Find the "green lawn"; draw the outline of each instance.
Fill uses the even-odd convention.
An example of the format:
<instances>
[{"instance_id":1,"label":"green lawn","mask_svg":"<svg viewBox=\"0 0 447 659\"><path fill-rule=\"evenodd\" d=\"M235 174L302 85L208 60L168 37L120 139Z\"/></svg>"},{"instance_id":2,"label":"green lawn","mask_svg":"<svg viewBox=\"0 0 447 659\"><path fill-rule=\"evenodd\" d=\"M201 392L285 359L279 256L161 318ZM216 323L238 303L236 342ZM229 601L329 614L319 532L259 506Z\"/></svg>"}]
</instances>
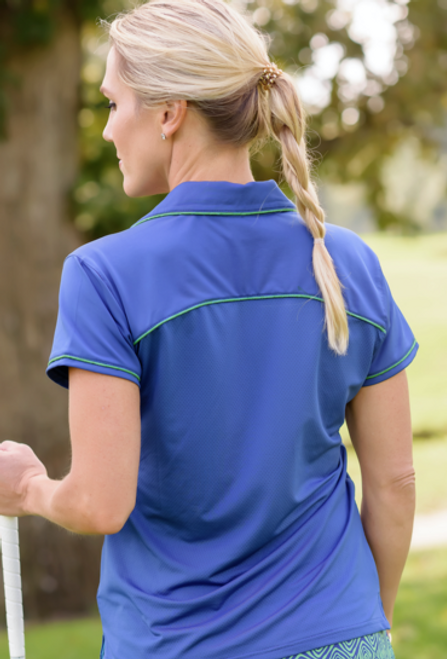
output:
<instances>
[{"instance_id":1,"label":"green lawn","mask_svg":"<svg viewBox=\"0 0 447 659\"><path fill-rule=\"evenodd\" d=\"M99 659L102 635L101 625L98 617L40 624L26 624L26 653L27 659ZM5 659L9 656L6 636L3 631L0 635L0 658Z\"/></svg>"},{"instance_id":2,"label":"green lawn","mask_svg":"<svg viewBox=\"0 0 447 659\"><path fill-rule=\"evenodd\" d=\"M395 649L396 659L445 659L447 655L447 552L445 548L425 552L411 553L403 577L396 606L393 630L393 645Z\"/></svg>"}]
</instances>

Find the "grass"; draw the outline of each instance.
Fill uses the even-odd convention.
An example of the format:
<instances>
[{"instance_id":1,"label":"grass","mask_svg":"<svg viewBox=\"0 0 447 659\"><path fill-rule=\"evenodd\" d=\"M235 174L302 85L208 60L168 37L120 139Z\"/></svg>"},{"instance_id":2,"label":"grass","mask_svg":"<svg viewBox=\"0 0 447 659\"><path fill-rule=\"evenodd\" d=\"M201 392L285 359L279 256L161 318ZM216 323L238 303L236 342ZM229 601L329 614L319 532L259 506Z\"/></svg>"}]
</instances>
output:
<instances>
[{"instance_id":1,"label":"grass","mask_svg":"<svg viewBox=\"0 0 447 659\"><path fill-rule=\"evenodd\" d=\"M50 622L42 624L26 624L26 653L27 659L99 659L102 636L101 622L97 617L65 621ZM0 635L0 657L6 659L9 655L6 635L3 631Z\"/></svg>"},{"instance_id":2,"label":"grass","mask_svg":"<svg viewBox=\"0 0 447 659\"><path fill-rule=\"evenodd\" d=\"M393 628L393 644L397 659L445 659L447 651L447 552L445 548L426 552L410 554L403 577L396 606Z\"/></svg>"}]
</instances>

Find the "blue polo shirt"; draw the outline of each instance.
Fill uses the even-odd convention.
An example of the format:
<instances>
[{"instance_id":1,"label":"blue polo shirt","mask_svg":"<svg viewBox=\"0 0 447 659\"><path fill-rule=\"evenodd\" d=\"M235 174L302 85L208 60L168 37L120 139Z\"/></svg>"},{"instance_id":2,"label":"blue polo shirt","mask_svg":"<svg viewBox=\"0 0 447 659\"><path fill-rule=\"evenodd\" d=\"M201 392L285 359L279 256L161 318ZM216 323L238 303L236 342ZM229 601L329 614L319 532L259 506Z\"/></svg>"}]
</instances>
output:
<instances>
[{"instance_id":1,"label":"blue polo shirt","mask_svg":"<svg viewBox=\"0 0 447 659\"><path fill-rule=\"evenodd\" d=\"M98 600L105 636L105 659L275 659L389 628L380 600L378 576L354 499L354 486L346 471L346 452L339 435L347 404L363 386L374 385L398 373L413 360L418 346L408 325L394 301L375 254L355 233L328 223L326 243L342 283L348 313L350 340L347 356L338 356L328 348L323 303L311 269L313 240L295 208L272 180L241 185L224 182L186 182L173 189L162 203L130 229L87 244L70 255L64 264L58 320L48 373L53 380L67 387L69 366L129 379L141 388L141 456L136 506L120 533L105 537Z\"/></svg>"}]
</instances>

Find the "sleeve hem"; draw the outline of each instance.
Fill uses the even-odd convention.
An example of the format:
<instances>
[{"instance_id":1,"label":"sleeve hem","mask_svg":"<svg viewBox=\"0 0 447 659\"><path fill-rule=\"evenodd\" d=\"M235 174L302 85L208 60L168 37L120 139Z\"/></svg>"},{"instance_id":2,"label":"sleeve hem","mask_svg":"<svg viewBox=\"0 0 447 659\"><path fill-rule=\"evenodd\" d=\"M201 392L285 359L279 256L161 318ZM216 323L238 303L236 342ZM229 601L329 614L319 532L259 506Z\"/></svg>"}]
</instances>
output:
<instances>
[{"instance_id":1,"label":"sleeve hem","mask_svg":"<svg viewBox=\"0 0 447 659\"><path fill-rule=\"evenodd\" d=\"M71 355L61 355L50 360L47 369L48 376L57 383L68 388L68 366L74 366L86 370L115 376L130 380L140 386L141 382L141 378L137 373L125 368L91 360Z\"/></svg>"},{"instance_id":2,"label":"sleeve hem","mask_svg":"<svg viewBox=\"0 0 447 659\"><path fill-rule=\"evenodd\" d=\"M368 386L376 384L390 378L406 368L414 359L419 348L419 345L415 339L409 350L399 361L387 368L375 374L368 375L365 380L362 386Z\"/></svg>"}]
</instances>

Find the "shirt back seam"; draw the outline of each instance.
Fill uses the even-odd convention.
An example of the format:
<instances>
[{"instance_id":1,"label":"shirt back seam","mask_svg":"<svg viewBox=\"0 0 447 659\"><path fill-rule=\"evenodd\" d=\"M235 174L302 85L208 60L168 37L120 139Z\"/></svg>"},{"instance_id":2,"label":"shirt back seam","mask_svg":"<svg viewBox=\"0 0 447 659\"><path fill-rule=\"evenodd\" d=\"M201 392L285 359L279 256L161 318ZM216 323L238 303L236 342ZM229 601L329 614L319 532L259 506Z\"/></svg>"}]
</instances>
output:
<instances>
[{"instance_id":1,"label":"shirt back seam","mask_svg":"<svg viewBox=\"0 0 447 659\"><path fill-rule=\"evenodd\" d=\"M253 300L286 298L300 298L318 301L324 303L323 297L307 294L272 294L268 295L248 296L228 298L219 298L205 301L187 308L168 317L162 320L157 323L134 340L133 345L136 345L143 339L162 325L178 317L198 308L214 304L235 302ZM347 310L347 314L371 325L375 327L385 334L387 333L385 328L371 320L353 312Z\"/></svg>"}]
</instances>

